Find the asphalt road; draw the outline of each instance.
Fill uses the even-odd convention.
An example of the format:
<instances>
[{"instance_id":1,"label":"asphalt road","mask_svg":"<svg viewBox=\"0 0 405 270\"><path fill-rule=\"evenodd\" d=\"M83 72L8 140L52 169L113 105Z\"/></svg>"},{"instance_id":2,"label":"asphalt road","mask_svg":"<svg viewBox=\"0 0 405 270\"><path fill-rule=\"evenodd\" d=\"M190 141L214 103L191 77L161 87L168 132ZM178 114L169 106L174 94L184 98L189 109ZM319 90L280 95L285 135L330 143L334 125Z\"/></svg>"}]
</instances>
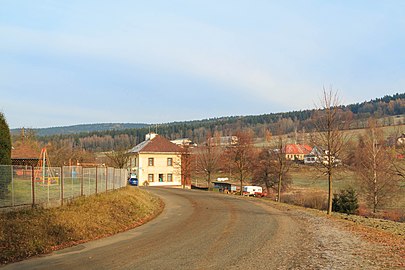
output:
<instances>
[{"instance_id":1,"label":"asphalt road","mask_svg":"<svg viewBox=\"0 0 405 270\"><path fill-rule=\"evenodd\" d=\"M55 252L46 256L8 265L1 269L291 269L309 265L309 261L305 263L305 258L310 258L310 253L306 254L306 246L308 240L305 236L303 225L287 213L272 208L257 199L242 199L237 196L217 194L203 191L155 188L147 188L152 192L160 196L167 206L160 216L146 224L132 230L108 238L90 242Z\"/></svg>"}]
</instances>

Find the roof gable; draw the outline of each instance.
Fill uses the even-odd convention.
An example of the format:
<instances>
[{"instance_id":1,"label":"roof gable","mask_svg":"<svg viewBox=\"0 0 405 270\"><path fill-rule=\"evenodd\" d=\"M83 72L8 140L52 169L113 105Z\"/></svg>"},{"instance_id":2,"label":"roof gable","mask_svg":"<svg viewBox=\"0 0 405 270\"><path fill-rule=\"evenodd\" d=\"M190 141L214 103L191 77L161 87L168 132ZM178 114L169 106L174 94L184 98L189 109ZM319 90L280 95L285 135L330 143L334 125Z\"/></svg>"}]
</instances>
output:
<instances>
[{"instance_id":1,"label":"roof gable","mask_svg":"<svg viewBox=\"0 0 405 270\"><path fill-rule=\"evenodd\" d=\"M312 147L308 146L310 145L291 144L287 144L285 148L285 153L288 154L308 154L312 151Z\"/></svg>"},{"instance_id":2,"label":"roof gable","mask_svg":"<svg viewBox=\"0 0 405 270\"><path fill-rule=\"evenodd\" d=\"M182 152L182 148L171 142L167 139L159 135L156 135L155 137L149 140L144 141L137 145L128 152L135 153L150 152L171 153L178 153Z\"/></svg>"}]
</instances>

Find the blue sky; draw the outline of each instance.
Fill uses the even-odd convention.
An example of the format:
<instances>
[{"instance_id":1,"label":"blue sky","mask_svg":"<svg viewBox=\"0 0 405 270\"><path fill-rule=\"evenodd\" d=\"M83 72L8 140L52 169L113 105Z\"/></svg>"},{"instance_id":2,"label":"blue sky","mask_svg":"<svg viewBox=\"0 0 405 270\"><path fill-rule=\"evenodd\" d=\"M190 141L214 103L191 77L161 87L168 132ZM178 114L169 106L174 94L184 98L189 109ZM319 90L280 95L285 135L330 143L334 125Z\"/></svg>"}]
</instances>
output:
<instances>
[{"instance_id":1,"label":"blue sky","mask_svg":"<svg viewBox=\"0 0 405 270\"><path fill-rule=\"evenodd\" d=\"M253 1L210 1L175 0L171 1L53 1L49 0L35 1L0 0L0 111L4 112L10 128L27 127L32 128L108 122L132 122L159 123L233 115L249 115L314 108L324 86L338 89L344 104L359 102L386 95L405 92L405 1L310 1Z\"/></svg>"}]
</instances>

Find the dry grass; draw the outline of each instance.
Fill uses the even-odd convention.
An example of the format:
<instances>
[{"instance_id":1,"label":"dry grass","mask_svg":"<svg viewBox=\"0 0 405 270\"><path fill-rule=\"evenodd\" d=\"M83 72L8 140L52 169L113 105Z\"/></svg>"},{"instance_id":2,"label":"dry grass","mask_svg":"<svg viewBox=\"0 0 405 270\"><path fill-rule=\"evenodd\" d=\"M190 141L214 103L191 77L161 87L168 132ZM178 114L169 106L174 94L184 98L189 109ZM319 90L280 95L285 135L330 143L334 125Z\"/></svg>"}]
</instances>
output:
<instances>
[{"instance_id":1,"label":"dry grass","mask_svg":"<svg viewBox=\"0 0 405 270\"><path fill-rule=\"evenodd\" d=\"M123 189L93 196L80 198L69 205L52 209L32 209L0 214L0 264L16 261L40 254L48 253L54 250L114 234L136 227L151 219L161 212L163 208L163 202L156 197L151 196L148 192L135 188L128 187Z\"/></svg>"}]
</instances>

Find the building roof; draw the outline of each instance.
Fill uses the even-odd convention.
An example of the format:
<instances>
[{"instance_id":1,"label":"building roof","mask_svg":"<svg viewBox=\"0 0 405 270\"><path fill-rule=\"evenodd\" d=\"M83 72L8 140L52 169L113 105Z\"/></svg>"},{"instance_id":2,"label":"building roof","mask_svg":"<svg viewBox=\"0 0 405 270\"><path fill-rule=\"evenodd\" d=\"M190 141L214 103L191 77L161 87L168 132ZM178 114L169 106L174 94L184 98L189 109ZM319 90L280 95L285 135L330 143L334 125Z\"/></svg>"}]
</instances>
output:
<instances>
[{"instance_id":1,"label":"building roof","mask_svg":"<svg viewBox=\"0 0 405 270\"><path fill-rule=\"evenodd\" d=\"M12 159L39 159L41 151L37 149L32 145L28 143L24 142L21 143L16 145L15 145L12 147L11 156Z\"/></svg>"},{"instance_id":2,"label":"building roof","mask_svg":"<svg viewBox=\"0 0 405 270\"><path fill-rule=\"evenodd\" d=\"M287 144L285 148L285 154L296 154L296 155L300 154L304 154L304 155L308 154L312 151L312 147L308 145L294 144Z\"/></svg>"},{"instance_id":3,"label":"building roof","mask_svg":"<svg viewBox=\"0 0 405 270\"><path fill-rule=\"evenodd\" d=\"M148 139L144 141L132 148L129 152L130 153L154 152L165 153L179 153L183 151L183 149L175 144L171 142L167 139L159 135L155 135L152 139Z\"/></svg>"}]
</instances>

